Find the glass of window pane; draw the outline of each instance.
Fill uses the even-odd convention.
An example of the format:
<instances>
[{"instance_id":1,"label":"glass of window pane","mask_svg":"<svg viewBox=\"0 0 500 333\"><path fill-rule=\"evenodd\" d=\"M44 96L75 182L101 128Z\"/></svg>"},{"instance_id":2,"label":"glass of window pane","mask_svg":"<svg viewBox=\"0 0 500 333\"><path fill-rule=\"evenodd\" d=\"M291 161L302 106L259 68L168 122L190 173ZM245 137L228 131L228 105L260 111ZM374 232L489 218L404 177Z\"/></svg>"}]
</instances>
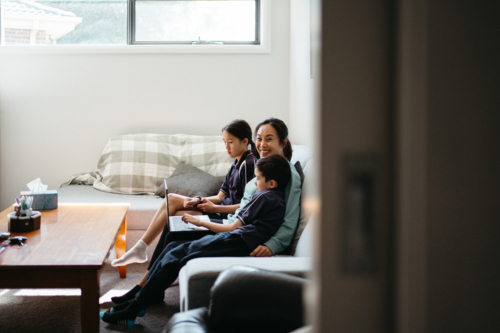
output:
<instances>
[{"instance_id":1,"label":"glass of window pane","mask_svg":"<svg viewBox=\"0 0 500 333\"><path fill-rule=\"evenodd\" d=\"M256 28L257 15L256 10L256 1L241 0L231 1L189 1L145 1L137 0L135 4L135 42L151 42L190 43L194 41L220 41L232 43L258 43Z\"/></svg>"},{"instance_id":2,"label":"glass of window pane","mask_svg":"<svg viewBox=\"0 0 500 333\"><path fill-rule=\"evenodd\" d=\"M127 0L49 0L45 1L13 0L1 0L0 4L1 14L1 27L2 45L94 45L127 44Z\"/></svg>"}]
</instances>

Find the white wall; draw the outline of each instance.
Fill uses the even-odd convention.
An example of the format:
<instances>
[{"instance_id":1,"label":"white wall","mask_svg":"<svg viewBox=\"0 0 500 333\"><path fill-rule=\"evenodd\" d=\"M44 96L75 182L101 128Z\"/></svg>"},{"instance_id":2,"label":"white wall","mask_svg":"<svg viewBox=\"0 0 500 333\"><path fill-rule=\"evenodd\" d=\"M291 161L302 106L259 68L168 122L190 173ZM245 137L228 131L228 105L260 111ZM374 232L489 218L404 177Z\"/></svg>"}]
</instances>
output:
<instances>
[{"instance_id":1,"label":"white wall","mask_svg":"<svg viewBox=\"0 0 500 333\"><path fill-rule=\"evenodd\" d=\"M312 147L313 141L314 115L314 99L313 78L311 78L311 65L310 61L311 55L310 38L311 34L310 17L310 0L290 0L290 95L290 117L289 126L290 138L293 143L302 144Z\"/></svg>"},{"instance_id":2,"label":"white wall","mask_svg":"<svg viewBox=\"0 0 500 333\"><path fill-rule=\"evenodd\" d=\"M27 190L25 183L39 177L54 190L71 175L95 168L102 149L111 135L146 132L159 133L183 133L209 135L217 135L225 124L236 117L246 119L253 127L264 118L274 116L289 122L289 41L290 5L288 0L272 0L272 50L270 54L56 54L0 55L0 209L5 209L22 190Z\"/></svg>"}]
</instances>

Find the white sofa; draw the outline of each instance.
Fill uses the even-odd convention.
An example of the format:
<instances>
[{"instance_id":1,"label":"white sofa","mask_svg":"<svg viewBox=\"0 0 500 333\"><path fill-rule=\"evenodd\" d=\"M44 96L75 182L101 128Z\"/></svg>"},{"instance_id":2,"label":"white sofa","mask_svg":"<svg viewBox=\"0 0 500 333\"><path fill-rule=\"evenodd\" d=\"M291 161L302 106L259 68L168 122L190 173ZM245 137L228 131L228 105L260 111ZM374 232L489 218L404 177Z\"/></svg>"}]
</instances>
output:
<instances>
[{"instance_id":1,"label":"white sofa","mask_svg":"<svg viewBox=\"0 0 500 333\"><path fill-rule=\"evenodd\" d=\"M254 258L250 257L244 258L203 258L191 260L180 272L179 280L182 311L206 305L209 298L209 290L219 273L226 268L235 264L246 265L302 276L310 269L311 265L309 257L311 252L309 238L310 232L310 225L304 232L298 243L296 255L286 257L282 255L266 258ZM125 202L130 203L129 211L127 217L127 250L133 246L145 232L163 199L159 197L150 195L127 195L102 192L87 185L70 185L59 188L59 203L108 203ZM307 174L311 171L312 150L308 147L300 145L292 145L293 150L292 163L300 161L307 183ZM157 239L148 249L148 256L151 257L156 245ZM303 224L306 217L302 216Z\"/></svg>"}]
</instances>

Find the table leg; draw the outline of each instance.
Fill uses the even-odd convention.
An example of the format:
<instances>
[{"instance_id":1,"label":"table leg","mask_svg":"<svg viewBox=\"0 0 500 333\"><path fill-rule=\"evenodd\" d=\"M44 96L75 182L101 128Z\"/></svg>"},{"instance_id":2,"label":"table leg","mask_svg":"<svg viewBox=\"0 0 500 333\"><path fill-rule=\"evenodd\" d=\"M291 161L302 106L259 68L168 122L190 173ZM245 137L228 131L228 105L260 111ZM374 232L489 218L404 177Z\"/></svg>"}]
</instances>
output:
<instances>
[{"instance_id":1,"label":"table leg","mask_svg":"<svg viewBox=\"0 0 500 333\"><path fill-rule=\"evenodd\" d=\"M126 215L123 221L117 238L115 242L116 256L118 258L125 254L126 250L126 243L127 221L127 217ZM126 278L126 266L119 266L118 268L119 270L120 278Z\"/></svg>"},{"instance_id":2,"label":"table leg","mask_svg":"<svg viewBox=\"0 0 500 333\"><path fill-rule=\"evenodd\" d=\"M99 322L99 276L97 270L82 270L80 277L80 286L82 294L81 297L81 320L82 332L99 332L100 323Z\"/></svg>"}]
</instances>

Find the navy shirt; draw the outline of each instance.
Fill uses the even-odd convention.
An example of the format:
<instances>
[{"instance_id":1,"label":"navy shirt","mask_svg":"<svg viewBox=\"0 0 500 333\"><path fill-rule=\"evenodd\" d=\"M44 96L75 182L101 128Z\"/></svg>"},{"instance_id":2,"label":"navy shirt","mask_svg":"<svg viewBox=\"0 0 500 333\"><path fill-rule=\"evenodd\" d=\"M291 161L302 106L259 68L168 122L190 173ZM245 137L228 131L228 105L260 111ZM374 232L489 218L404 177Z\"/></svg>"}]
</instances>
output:
<instances>
[{"instance_id":1,"label":"navy shirt","mask_svg":"<svg viewBox=\"0 0 500 333\"><path fill-rule=\"evenodd\" d=\"M284 191L274 189L270 189L256 192L252 197L251 201L238 213L237 217L244 225L237 228L232 233L241 235L251 252L258 246L269 240L277 231L283 222L286 208L284 197L285 197Z\"/></svg>"},{"instance_id":2,"label":"navy shirt","mask_svg":"<svg viewBox=\"0 0 500 333\"><path fill-rule=\"evenodd\" d=\"M236 159L232 164L220 189L225 195L222 200L222 205L232 205L239 204L243 196L245 187L248 181L252 180L255 177L254 172L255 166L257 159L250 151L246 151L242 156L239 161Z\"/></svg>"}]
</instances>

